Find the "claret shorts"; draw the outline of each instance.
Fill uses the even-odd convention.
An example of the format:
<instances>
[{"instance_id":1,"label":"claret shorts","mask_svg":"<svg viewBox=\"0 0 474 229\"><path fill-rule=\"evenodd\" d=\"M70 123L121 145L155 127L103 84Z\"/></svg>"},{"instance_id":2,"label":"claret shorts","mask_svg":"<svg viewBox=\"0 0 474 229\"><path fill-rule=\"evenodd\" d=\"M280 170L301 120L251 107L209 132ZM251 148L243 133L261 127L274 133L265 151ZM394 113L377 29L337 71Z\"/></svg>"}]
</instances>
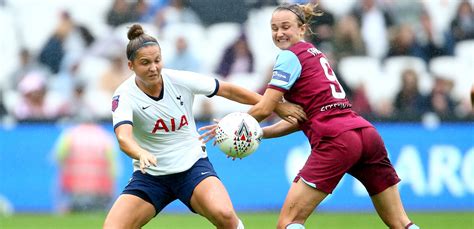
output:
<instances>
[{"instance_id":1,"label":"claret shorts","mask_svg":"<svg viewBox=\"0 0 474 229\"><path fill-rule=\"evenodd\" d=\"M335 137L323 137L317 145L313 149L304 166L293 182L297 182L300 178L306 183L311 186L326 193L332 193L335 188L346 172L360 181L366 188L370 196L380 193L392 185L397 184L400 180L387 155L387 152L383 141L375 128L371 127L365 127L357 129L346 131Z\"/></svg>"}]
</instances>

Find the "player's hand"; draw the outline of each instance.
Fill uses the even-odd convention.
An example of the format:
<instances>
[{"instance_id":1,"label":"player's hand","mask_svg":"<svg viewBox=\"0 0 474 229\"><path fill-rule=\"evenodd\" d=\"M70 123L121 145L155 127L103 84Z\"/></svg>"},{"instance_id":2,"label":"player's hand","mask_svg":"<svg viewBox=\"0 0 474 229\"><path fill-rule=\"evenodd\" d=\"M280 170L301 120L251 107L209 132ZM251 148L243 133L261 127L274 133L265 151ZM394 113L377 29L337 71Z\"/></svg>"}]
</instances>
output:
<instances>
[{"instance_id":1,"label":"player's hand","mask_svg":"<svg viewBox=\"0 0 474 229\"><path fill-rule=\"evenodd\" d=\"M140 169L143 174L146 174L145 169L150 167L151 165L156 166L157 166L157 161L155 156L150 153L145 151L140 153L139 158Z\"/></svg>"},{"instance_id":2,"label":"player's hand","mask_svg":"<svg viewBox=\"0 0 474 229\"><path fill-rule=\"evenodd\" d=\"M237 157L234 157L227 155L227 158L229 158L233 160L234 161L235 161ZM242 158L238 158L241 160L242 160Z\"/></svg>"},{"instance_id":3,"label":"player's hand","mask_svg":"<svg viewBox=\"0 0 474 229\"><path fill-rule=\"evenodd\" d=\"M205 132L199 136L199 140L202 140L204 144L205 143L206 143L213 139L216 135L217 123L218 125L219 120L215 119L212 121L216 122L213 124L209 124L211 125L204 126L198 129L198 131L207 131ZM216 141L214 141L213 144L214 146L216 143Z\"/></svg>"},{"instance_id":4,"label":"player's hand","mask_svg":"<svg viewBox=\"0 0 474 229\"><path fill-rule=\"evenodd\" d=\"M299 122L303 122L307 120L307 118L306 114L301 106L296 104L285 101L286 102L281 102L275 107L275 111L279 116L280 117L286 121L292 124L297 124L299 120Z\"/></svg>"}]
</instances>

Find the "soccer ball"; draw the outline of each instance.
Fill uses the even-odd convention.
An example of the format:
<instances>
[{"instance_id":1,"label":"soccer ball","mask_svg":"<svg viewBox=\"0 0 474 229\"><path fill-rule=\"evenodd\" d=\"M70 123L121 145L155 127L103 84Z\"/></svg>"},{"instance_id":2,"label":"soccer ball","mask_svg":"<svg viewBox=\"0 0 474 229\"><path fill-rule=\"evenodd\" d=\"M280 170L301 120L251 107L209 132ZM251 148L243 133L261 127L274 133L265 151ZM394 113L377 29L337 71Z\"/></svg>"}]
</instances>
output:
<instances>
[{"instance_id":1,"label":"soccer ball","mask_svg":"<svg viewBox=\"0 0 474 229\"><path fill-rule=\"evenodd\" d=\"M218 123L216 131L216 143L222 152L231 157L242 158L247 156L256 151L260 144L263 133L261 128L257 120L247 113L239 112L233 112L222 118Z\"/></svg>"}]
</instances>

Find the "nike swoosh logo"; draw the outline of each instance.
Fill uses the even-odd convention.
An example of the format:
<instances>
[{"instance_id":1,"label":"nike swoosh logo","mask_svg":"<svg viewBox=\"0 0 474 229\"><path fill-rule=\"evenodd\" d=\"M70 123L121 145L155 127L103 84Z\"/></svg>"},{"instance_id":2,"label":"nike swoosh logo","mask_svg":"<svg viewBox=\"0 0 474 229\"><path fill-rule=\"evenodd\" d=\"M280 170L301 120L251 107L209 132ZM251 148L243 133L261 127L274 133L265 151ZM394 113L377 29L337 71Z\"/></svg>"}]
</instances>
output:
<instances>
[{"instance_id":1,"label":"nike swoosh logo","mask_svg":"<svg viewBox=\"0 0 474 229\"><path fill-rule=\"evenodd\" d=\"M152 105L147 105L149 106L142 106L143 111L144 110L150 107Z\"/></svg>"},{"instance_id":2,"label":"nike swoosh logo","mask_svg":"<svg viewBox=\"0 0 474 229\"><path fill-rule=\"evenodd\" d=\"M210 173L208 172L201 172L201 175L204 175Z\"/></svg>"}]
</instances>

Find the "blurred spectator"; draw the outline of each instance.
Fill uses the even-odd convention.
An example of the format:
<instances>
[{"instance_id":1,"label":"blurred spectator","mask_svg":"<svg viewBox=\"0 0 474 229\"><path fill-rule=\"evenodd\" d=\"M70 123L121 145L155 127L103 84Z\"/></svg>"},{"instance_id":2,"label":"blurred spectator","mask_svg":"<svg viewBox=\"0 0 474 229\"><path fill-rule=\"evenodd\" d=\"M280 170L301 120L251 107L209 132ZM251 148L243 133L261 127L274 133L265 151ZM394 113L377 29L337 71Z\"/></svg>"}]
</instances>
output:
<instances>
[{"instance_id":1,"label":"blurred spectator","mask_svg":"<svg viewBox=\"0 0 474 229\"><path fill-rule=\"evenodd\" d=\"M390 47L387 54L387 57L400 56L411 56L420 57L420 58L424 56L423 49L417 42L411 25L407 24L396 26L391 30L390 35Z\"/></svg>"},{"instance_id":2,"label":"blurred spectator","mask_svg":"<svg viewBox=\"0 0 474 229\"><path fill-rule=\"evenodd\" d=\"M158 28L162 28L167 25L177 23L192 23L201 24L199 16L186 4L184 0L170 0L168 6L166 6L158 12L157 12L155 20L155 24Z\"/></svg>"},{"instance_id":3,"label":"blurred spectator","mask_svg":"<svg viewBox=\"0 0 474 229\"><path fill-rule=\"evenodd\" d=\"M90 122L83 122L63 131L56 144L55 151L55 157L60 167L60 187L61 193L60 212L68 212L101 211L106 210L114 197L115 191L116 160L115 143L111 134L100 125Z\"/></svg>"},{"instance_id":4,"label":"blurred spectator","mask_svg":"<svg viewBox=\"0 0 474 229\"><path fill-rule=\"evenodd\" d=\"M89 101L86 96L86 92L87 88L85 81L78 79L74 79L72 87L72 96L68 99L61 105L60 110L63 115L62 119L59 121L74 122L85 120L92 120L99 119L99 113L92 102L96 101Z\"/></svg>"},{"instance_id":5,"label":"blurred spectator","mask_svg":"<svg viewBox=\"0 0 474 229\"><path fill-rule=\"evenodd\" d=\"M471 92L470 96L471 100L471 107L474 112L474 84L471 88Z\"/></svg>"},{"instance_id":6,"label":"blurred spectator","mask_svg":"<svg viewBox=\"0 0 474 229\"><path fill-rule=\"evenodd\" d=\"M4 117L8 115L8 113L5 107L3 100L3 92L1 88L0 89L0 123Z\"/></svg>"},{"instance_id":7,"label":"blurred spectator","mask_svg":"<svg viewBox=\"0 0 474 229\"><path fill-rule=\"evenodd\" d=\"M172 59L165 64L166 65L168 69L169 68L180 70L197 72L201 72L201 65L200 60L196 57L192 51L188 46L188 43L185 37L180 36L176 39L175 44L175 54Z\"/></svg>"},{"instance_id":8,"label":"blurred spectator","mask_svg":"<svg viewBox=\"0 0 474 229\"><path fill-rule=\"evenodd\" d=\"M334 29L335 19L332 13L324 9L324 6L320 3L318 3L318 12L322 15L313 17L309 25L310 29L306 35L305 40L311 42L317 47L322 46L322 43L329 43L325 45L329 45L333 39L334 35Z\"/></svg>"},{"instance_id":9,"label":"blurred spectator","mask_svg":"<svg viewBox=\"0 0 474 229\"><path fill-rule=\"evenodd\" d=\"M151 1L143 0L135 0L137 1L133 4L132 5L132 9L134 13L136 18L135 17L134 21L145 21L146 17L147 12L148 14L149 2Z\"/></svg>"},{"instance_id":10,"label":"blurred spectator","mask_svg":"<svg viewBox=\"0 0 474 229\"><path fill-rule=\"evenodd\" d=\"M140 16L135 9L135 5L130 4L130 1L124 0L115 0L112 5L112 6L107 13L106 20L108 25L113 26L111 27L116 27L125 23L138 21L138 20Z\"/></svg>"},{"instance_id":11,"label":"blurred spectator","mask_svg":"<svg viewBox=\"0 0 474 229\"><path fill-rule=\"evenodd\" d=\"M63 58L64 58L65 54L64 44L67 37L72 30L74 26L69 14L63 12L61 15L59 24L56 29L53 35L49 38L47 42L43 47L40 53L39 59L40 63L46 65L51 71L51 72L55 74L59 72Z\"/></svg>"},{"instance_id":12,"label":"blurred spectator","mask_svg":"<svg viewBox=\"0 0 474 229\"><path fill-rule=\"evenodd\" d=\"M420 46L422 51L421 55L417 56L425 60L428 63L432 58L440 56L446 55L445 48L445 38L443 35L443 33L435 31L435 27L433 25L433 21L427 11L423 11L420 17L421 28L416 28L417 42Z\"/></svg>"},{"instance_id":13,"label":"blurred spectator","mask_svg":"<svg viewBox=\"0 0 474 229\"><path fill-rule=\"evenodd\" d=\"M16 105L14 109L14 116L17 120L21 122L34 121L51 121L59 116L59 105L55 103L46 97L47 91L46 84L46 80L45 76L40 73L36 72L31 72L23 78L20 82L18 86L18 90L21 94L20 101Z\"/></svg>"},{"instance_id":14,"label":"blurred spectator","mask_svg":"<svg viewBox=\"0 0 474 229\"><path fill-rule=\"evenodd\" d=\"M368 55L372 57L381 58L385 56L387 52L388 48L388 38L387 29L393 25L393 21L390 15L385 11L380 8L377 4L376 0L363 0L356 2L358 3L354 9L353 8L352 14L358 20L362 36Z\"/></svg>"},{"instance_id":15,"label":"blurred spectator","mask_svg":"<svg viewBox=\"0 0 474 229\"><path fill-rule=\"evenodd\" d=\"M73 21L69 13L65 11L60 13L60 19L59 24L53 34L48 40L41 50L39 57L39 61L50 69L52 73L57 74L64 66L68 67L71 62L75 62L94 41L95 39L87 27L80 25Z\"/></svg>"},{"instance_id":16,"label":"blurred spectator","mask_svg":"<svg viewBox=\"0 0 474 229\"><path fill-rule=\"evenodd\" d=\"M456 105L454 100L450 96L453 86L453 81L439 77L437 77L431 92L428 97L429 107L430 111L436 114L440 119L445 121L448 120L452 120L456 118L454 111Z\"/></svg>"},{"instance_id":17,"label":"blurred spectator","mask_svg":"<svg viewBox=\"0 0 474 229\"><path fill-rule=\"evenodd\" d=\"M276 6L280 3L279 2L278 0L254 0L252 1L248 1L248 2L252 8L256 8L258 9L267 6Z\"/></svg>"},{"instance_id":18,"label":"blurred spectator","mask_svg":"<svg viewBox=\"0 0 474 229\"><path fill-rule=\"evenodd\" d=\"M99 90L106 93L108 98L112 98L112 96L117 87L133 73L128 69L126 60L124 56L118 54L114 54L111 61L111 64L107 70L100 76L99 81Z\"/></svg>"},{"instance_id":19,"label":"blurred spectator","mask_svg":"<svg viewBox=\"0 0 474 229\"><path fill-rule=\"evenodd\" d=\"M223 56L217 69L216 73L221 76L225 78L230 75L236 73L250 73L254 72L254 57L251 51L245 34L242 33L235 42L234 42L224 51Z\"/></svg>"},{"instance_id":20,"label":"blurred spectator","mask_svg":"<svg viewBox=\"0 0 474 229\"><path fill-rule=\"evenodd\" d=\"M146 10L143 14L141 18L141 21L146 22L151 22L155 19L157 12L161 11L163 8L169 5L169 0L154 0L152 1L147 1L147 6Z\"/></svg>"},{"instance_id":21,"label":"blurred spectator","mask_svg":"<svg viewBox=\"0 0 474 229\"><path fill-rule=\"evenodd\" d=\"M201 122L211 122L214 116L215 112L213 105L210 100L206 99L202 100L200 100L200 102L198 106L200 106L200 109L199 107L200 112L195 113L195 120Z\"/></svg>"},{"instance_id":22,"label":"blurred spectator","mask_svg":"<svg viewBox=\"0 0 474 229\"><path fill-rule=\"evenodd\" d=\"M470 39L474 39L474 11L472 6L468 0L463 0L459 5L456 12L455 16L451 22L451 33L454 38L455 42Z\"/></svg>"},{"instance_id":23,"label":"blurred spectator","mask_svg":"<svg viewBox=\"0 0 474 229\"><path fill-rule=\"evenodd\" d=\"M428 107L428 103L426 98L419 92L418 83L418 76L416 72L412 69L408 69L403 71L401 76L402 82L402 86L396 96L394 105L396 112L395 117L403 121L420 121L422 114L427 111Z\"/></svg>"},{"instance_id":24,"label":"blurred spectator","mask_svg":"<svg viewBox=\"0 0 474 229\"><path fill-rule=\"evenodd\" d=\"M348 15L342 17L338 22L335 28L334 37L334 52L336 60L338 61L343 58L349 56L358 56L366 54L365 46L360 33L358 24L356 19L352 15Z\"/></svg>"},{"instance_id":25,"label":"blurred spectator","mask_svg":"<svg viewBox=\"0 0 474 229\"><path fill-rule=\"evenodd\" d=\"M61 97L65 99L66 100L71 99L73 96L74 86L76 81L77 81L82 77L79 75L79 71L81 63L82 62L78 61L74 63L73 63L64 70L60 72L50 80L48 89L51 91L61 95Z\"/></svg>"},{"instance_id":26,"label":"blurred spectator","mask_svg":"<svg viewBox=\"0 0 474 229\"><path fill-rule=\"evenodd\" d=\"M398 25L403 24L417 24L419 21L419 17L424 7L424 1L402 0L398 0L394 1L390 0L388 1L380 1L385 7L388 11L389 15L392 15L393 21L394 19L394 24Z\"/></svg>"},{"instance_id":27,"label":"blurred spectator","mask_svg":"<svg viewBox=\"0 0 474 229\"><path fill-rule=\"evenodd\" d=\"M465 119L468 120L474 120L474 83L471 88L470 97L470 102L467 102L469 103L465 105L466 110Z\"/></svg>"},{"instance_id":28,"label":"blurred spectator","mask_svg":"<svg viewBox=\"0 0 474 229\"><path fill-rule=\"evenodd\" d=\"M32 56L30 51L25 48L21 48L19 54L19 64L20 64L12 74L11 73L10 79L7 84L8 84L6 88L11 89L17 88L18 84L22 79L24 76L33 71L42 72L45 74L49 74L48 70L47 68L36 61L35 57Z\"/></svg>"},{"instance_id":29,"label":"blurred spectator","mask_svg":"<svg viewBox=\"0 0 474 229\"><path fill-rule=\"evenodd\" d=\"M234 0L230 1L216 0L209 0L201 1L191 0L187 0L188 4L193 11L197 13L203 25L208 26L215 23L228 22L234 22L242 24L246 22L248 14L252 4L252 2L248 0Z\"/></svg>"}]
</instances>

